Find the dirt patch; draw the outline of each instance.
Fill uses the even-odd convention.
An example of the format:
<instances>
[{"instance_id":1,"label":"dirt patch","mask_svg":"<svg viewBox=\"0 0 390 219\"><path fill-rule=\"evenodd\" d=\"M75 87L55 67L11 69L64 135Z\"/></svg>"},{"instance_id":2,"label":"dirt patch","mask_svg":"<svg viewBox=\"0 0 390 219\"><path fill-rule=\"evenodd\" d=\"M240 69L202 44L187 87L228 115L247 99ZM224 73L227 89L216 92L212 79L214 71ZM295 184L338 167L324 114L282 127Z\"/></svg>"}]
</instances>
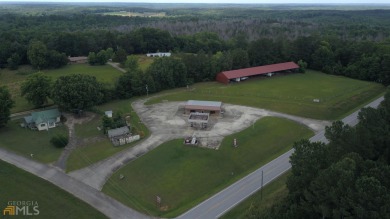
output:
<instances>
[{"instance_id":1,"label":"dirt patch","mask_svg":"<svg viewBox=\"0 0 390 219\"><path fill-rule=\"evenodd\" d=\"M166 102L145 106L144 103L147 100L140 100L133 103L133 107L140 117L142 121L154 134L166 136L167 137L172 135L185 138L191 136L196 136L199 140L199 146L217 149L225 136L238 132L254 124L259 119L265 116L273 116L282 117L296 121L309 127L316 132L324 128L324 124L328 124L320 121L303 118L256 108L235 105L227 104L223 104L223 108L224 112L223 116L210 116L208 127L204 129L191 127L189 122L187 121L189 115L185 114L183 108L185 102Z\"/></svg>"}]
</instances>

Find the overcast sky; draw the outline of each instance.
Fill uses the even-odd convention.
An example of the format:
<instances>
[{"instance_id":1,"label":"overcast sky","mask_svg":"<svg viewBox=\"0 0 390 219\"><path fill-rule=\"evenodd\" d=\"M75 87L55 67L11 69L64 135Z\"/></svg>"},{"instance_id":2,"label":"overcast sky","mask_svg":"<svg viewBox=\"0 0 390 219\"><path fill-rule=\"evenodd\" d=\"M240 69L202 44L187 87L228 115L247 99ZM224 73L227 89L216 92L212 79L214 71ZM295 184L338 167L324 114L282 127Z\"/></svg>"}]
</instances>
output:
<instances>
[{"instance_id":1,"label":"overcast sky","mask_svg":"<svg viewBox=\"0 0 390 219\"><path fill-rule=\"evenodd\" d=\"M244 4L242 3L249 4L268 4L272 3L276 4L287 3L297 3L320 4L390 4L390 0L186 0L128 0L112 0L114 1L106 0L0 0L0 4L5 1L8 2L21 2L19 1L26 2L134 2L141 3L139 2L150 3L237 3Z\"/></svg>"}]
</instances>

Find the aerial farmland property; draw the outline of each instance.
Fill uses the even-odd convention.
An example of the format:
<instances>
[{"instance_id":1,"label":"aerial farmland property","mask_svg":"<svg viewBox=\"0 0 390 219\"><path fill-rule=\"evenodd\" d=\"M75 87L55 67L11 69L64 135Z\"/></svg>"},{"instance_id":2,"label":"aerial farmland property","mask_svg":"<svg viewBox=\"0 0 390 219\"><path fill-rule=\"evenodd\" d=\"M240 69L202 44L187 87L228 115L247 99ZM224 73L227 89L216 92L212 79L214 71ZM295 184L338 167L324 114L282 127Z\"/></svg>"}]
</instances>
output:
<instances>
[{"instance_id":1,"label":"aerial farmland property","mask_svg":"<svg viewBox=\"0 0 390 219\"><path fill-rule=\"evenodd\" d=\"M32 215L38 218L265 218L315 218L319 217L386 218L389 214L389 156L390 81L389 4L378 1L370 4L293 4L209 3L138 3L134 2L112 3L9 2L0 4L0 139L0 209L3 217Z\"/></svg>"}]
</instances>

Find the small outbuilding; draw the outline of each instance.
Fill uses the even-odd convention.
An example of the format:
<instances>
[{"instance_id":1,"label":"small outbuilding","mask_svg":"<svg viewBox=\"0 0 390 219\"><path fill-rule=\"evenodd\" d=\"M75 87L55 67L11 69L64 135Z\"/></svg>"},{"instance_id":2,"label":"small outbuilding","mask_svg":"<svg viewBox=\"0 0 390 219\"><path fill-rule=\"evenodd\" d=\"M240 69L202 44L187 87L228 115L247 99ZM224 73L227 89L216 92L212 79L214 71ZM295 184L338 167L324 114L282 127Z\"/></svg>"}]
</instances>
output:
<instances>
[{"instance_id":1,"label":"small outbuilding","mask_svg":"<svg viewBox=\"0 0 390 219\"><path fill-rule=\"evenodd\" d=\"M113 114L113 111L111 110L109 111L105 111L105 115L109 118L112 118Z\"/></svg>"},{"instance_id":2,"label":"small outbuilding","mask_svg":"<svg viewBox=\"0 0 390 219\"><path fill-rule=\"evenodd\" d=\"M73 64L78 64L87 63L88 61L88 57L84 56L80 56L78 57L68 57L70 63Z\"/></svg>"},{"instance_id":3,"label":"small outbuilding","mask_svg":"<svg viewBox=\"0 0 390 219\"><path fill-rule=\"evenodd\" d=\"M108 129L107 134L110 140L113 144L114 146L118 146L133 142L140 139L140 135L133 135L130 133L130 129L126 126L125 126L118 128L109 130Z\"/></svg>"},{"instance_id":4,"label":"small outbuilding","mask_svg":"<svg viewBox=\"0 0 390 219\"><path fill-rule=\"evenodd\" d=\"M184 108L185 108L185 113L188 114L197 112L198 113L208 113L212 115L214 114L216 115L220 115L222 108L222 102L214 101L206 101L192 100L188 100Z\"/></svg>"}]
</instances>

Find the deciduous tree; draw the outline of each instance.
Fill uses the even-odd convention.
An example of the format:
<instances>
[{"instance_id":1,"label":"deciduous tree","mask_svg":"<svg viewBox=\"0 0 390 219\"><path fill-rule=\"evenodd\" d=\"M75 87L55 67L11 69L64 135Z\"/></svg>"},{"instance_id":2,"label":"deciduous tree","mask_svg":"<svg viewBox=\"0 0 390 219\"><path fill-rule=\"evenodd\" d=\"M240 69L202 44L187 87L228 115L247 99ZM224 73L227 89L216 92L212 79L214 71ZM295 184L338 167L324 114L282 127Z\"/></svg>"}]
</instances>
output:
<instances>
[{"instance_id":1,"label":"deciduous tree","mask_svg":"<svg viewBox=\"0 0 390 219\"><path fill-rule=\"evenodd\" d=\"M75 109L80 110L84 110L89 108L99 103L103 96L101 91L102 85L97 81L95 77L87 75L77 74L67 76L63 76L57 79L53 87L52 93L52 97L55 102L61 107L67 110L71 110Z\"/></svg>"},{"instance_id":2,"label":"deciduous tree","mask_svg":"<svg viewBox=\"0 0 390 219\"><path fill-rule=\"evenodd\" d=\"M29 45L27 53L28 60L29 60L31 65L35 68L40 69L46 68L48 64L46 59L48 50L47 49L45 44L44 44L40 41L32 41Z\"/></svg>"},{"instance_id":3,"label":"deciduous tree","mask_svg":"<svg viewBox=\"0 0 390 219\"><path fill-rule=\"evenodd\" d=\"M11 96L7 88L3 86L1 87L0 88L0 128L5 126L9 120L10 118L10 109L14 106L14 102L11 98Z\"/></svg>"},{"instance_id":4,"label":"deciduous tree","mask_svg":"<svg viewBox=\"0 0 390 219\"><path fill-rule=\"evenodd\" d=\"M35 107L39 107L43 105L48 103L48 98L50 97L51 89L51 80L49 77L42 73L36 73L31 75L30 75L27 79L21 86L21 95L25 97L28 101L28 102L32 103Z\"/></svg>"}]
</instances>

